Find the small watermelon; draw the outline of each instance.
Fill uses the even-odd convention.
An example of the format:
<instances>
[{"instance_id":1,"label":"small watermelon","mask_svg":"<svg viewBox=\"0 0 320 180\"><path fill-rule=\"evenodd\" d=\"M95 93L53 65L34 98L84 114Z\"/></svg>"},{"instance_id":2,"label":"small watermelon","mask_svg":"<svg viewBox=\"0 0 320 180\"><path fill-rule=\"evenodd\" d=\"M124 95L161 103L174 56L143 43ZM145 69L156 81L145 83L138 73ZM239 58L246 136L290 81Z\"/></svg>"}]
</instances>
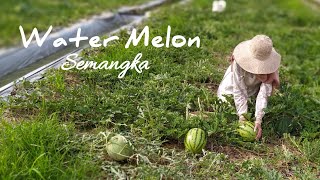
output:
<instances>
[{"instance_id":1,"label":"small watermelon","mask_svg":"<svg viewBox=\"0 0 320 180\"><path fill-rule=\"evenodd\" d=\"M253 123L249 121L245 121L245 122L240 124L238 129L237 130L237 131L241 137L242 137L244 141L248 141L250 142L254 141L256 136L256 132L254 132L254 125Z\"/></svg>"},{"instance_id":2,"label":"small watermelon","mask_svg":"<svg viewBox=\"0 0 320 180\"><path fill-rule=\"evenodd\" d=\"M125 137L120 135L116 135L111 138L110 139L107 144L107 152L109 156L113 159L117 161L121 161L125 160L130 157L133 153L133 149L131 144Z\"/></svg>"},{"instance_id":3,"label":"small watermelon","mask_svg":"<svg viewBox=\"0 0 320 180\"><path fill-rule=\"evenodd\" d=\"M207 135L204 130L203 130L199 128L194 128L190 130L189 130L185 138L184 142L186 150L190 151L195 154L198 153L200 153L205 146L207 142Z\"/></svg>"}]
</instances>

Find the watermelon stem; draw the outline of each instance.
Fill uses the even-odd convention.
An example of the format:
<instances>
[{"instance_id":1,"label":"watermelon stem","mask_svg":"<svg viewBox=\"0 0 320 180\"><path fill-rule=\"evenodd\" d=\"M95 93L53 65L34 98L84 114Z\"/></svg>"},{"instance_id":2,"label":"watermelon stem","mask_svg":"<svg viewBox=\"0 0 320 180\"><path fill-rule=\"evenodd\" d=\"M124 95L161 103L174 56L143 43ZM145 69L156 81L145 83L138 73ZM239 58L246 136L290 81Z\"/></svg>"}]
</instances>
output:
<instances>
[{"instance_id":1,"label":"watermelon stem","mask_svg":"<svg viewBox=\"0 0 320 180\"><path fill-rule=\"evenodd\" d=\"M199 109L200 113L204 112L202 110L200 99L198 96L198 101ZM202 118L202 117L201 116L201 118Z\"/></svg>"}]
</instances>

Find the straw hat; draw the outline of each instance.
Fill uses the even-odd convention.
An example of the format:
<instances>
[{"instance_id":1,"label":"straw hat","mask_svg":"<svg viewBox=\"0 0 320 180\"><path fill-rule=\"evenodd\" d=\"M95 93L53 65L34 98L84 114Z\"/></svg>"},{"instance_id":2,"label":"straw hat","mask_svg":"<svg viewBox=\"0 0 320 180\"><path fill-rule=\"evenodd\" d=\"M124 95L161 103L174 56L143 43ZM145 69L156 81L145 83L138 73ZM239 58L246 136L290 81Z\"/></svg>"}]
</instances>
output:
<instances>
[{"instance_id":1,"label":"straw hat","mask_svg":"<svg viewBox=\"0 0 320 180\"><path fill-rule=\"evenodd\" d=\"M280 65L281 57L276 51L273 47L272 40L268 36L264 35L257 35L250 40L244 41L237 45L233 53L234 58L237 63L242 68L246 71L255 74L269 74L274 72L278 69Z\"/></svg>"}]
</instances>

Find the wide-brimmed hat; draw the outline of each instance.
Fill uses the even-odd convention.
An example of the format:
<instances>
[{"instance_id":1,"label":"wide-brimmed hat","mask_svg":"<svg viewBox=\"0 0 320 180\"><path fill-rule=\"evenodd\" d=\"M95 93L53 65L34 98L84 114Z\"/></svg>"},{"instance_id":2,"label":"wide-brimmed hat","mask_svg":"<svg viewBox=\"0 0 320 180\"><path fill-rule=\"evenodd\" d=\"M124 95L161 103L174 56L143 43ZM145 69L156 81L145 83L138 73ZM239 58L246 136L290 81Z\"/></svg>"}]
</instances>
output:
<instances>
[{"instance_id":1,"label":"wide-brimmed hat","mask_svg":"<svg viewBox=\"0 0 320 180\"><path fill-rule=\"evenodd\" d=\"M272 40L268 36L264 35L257 35L250 40L244 41L238 44L234 50L233 54L234 58L237 63L242 68L246 71L255 74L269 74L274 72L278 69L280 65L281 57L276 51L273 47Z\"/></svg>"}]
</instances>

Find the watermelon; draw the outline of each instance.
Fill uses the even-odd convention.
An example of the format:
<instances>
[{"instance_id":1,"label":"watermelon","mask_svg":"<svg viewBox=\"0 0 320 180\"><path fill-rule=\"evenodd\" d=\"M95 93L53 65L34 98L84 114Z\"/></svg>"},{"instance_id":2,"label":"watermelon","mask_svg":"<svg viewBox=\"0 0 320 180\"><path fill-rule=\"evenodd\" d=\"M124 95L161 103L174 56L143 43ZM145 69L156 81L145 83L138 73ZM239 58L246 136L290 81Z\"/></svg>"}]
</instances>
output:
<instances>
[{"instance_id":1,"label":"watermelon","mask_svg":"<svg viewBox=\"0 0 320 180\"><path fill-rule=\"evenodd\" d=\"M200 153L205 146L207 142L207 136L206 132L199 128L194 128L190 130L189 130L185 138L184 142L186 150L190 151L195 154L198 153Z\"/></svg>"},{"instance_id":2,"label":"watermelon","mask_svg":"<svg viewBox=\"0 0 320 180\"><path fill-rule=\"evenodd\" d=\"M241 137L242 137L244 141L248 141L250 142L254 141L256 136L256 132L254 132L254 124L252 122L248 121L243 121L245 122L240 124L238 129L237 130L237 131Z\"/></svg>"},{"instance_id":3,"label":"watermelon","mask_svg":"<svg viewBox=\"0 0 320 180\"><path fill-rule=\"evenodd\" d=\"M133 149L131 144L125 137L120 135L116 135L111 138L110 139L107 144L107 152L109 156L113 159L117 161L121 161L125 160L130 157L133 153Z\"/></svg>"},{"instance_id":4,"label":"watermelon","mask_svg":"<svg viewBox=\"0 0 320 180\"><path fill-rule=\"evenodd\" d=\"M293 130L294 123L293 123L292 119L286 118L282 118L284 119L279 120L274 123L273 124L275 128L277 135L278 133L281 137L284 133L291 133Z\"/></svg>"}]
</instances>

